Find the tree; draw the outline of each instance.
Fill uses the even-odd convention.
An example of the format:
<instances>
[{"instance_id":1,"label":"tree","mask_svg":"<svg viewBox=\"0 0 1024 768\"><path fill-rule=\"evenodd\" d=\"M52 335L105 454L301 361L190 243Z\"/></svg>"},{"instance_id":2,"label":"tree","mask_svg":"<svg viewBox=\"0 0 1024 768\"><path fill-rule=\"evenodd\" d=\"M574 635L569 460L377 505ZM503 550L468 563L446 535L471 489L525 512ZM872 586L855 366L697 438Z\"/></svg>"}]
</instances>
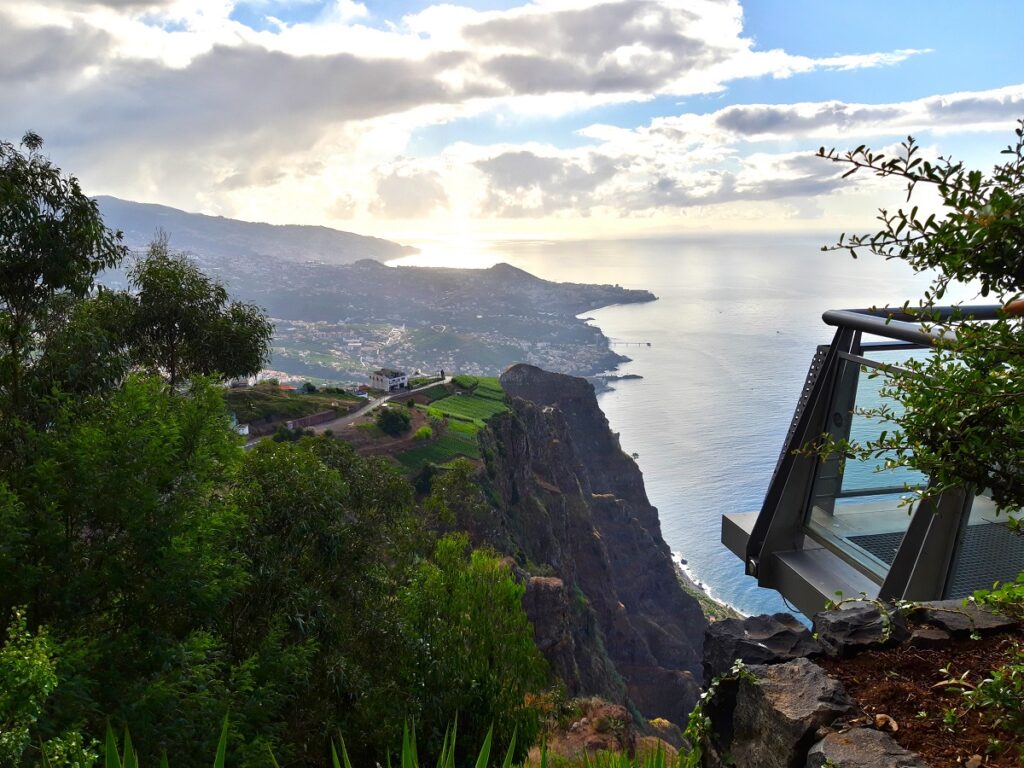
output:
<instances>
[{"instance_id":1,"label":"tree","mask_svg":"<svg viewBox=\"0 0 1024 768\"><path fill-rule=\"evenodd\" d=\"M409 430L411 425L411 418L407 409L390 408L385 406L378 409L376 413L375 420L378 427L387 434L393 436L397 436Z\"/></svg>"},{"instance_id":2,"label":"tree","mask_svg":"<svg viewBox=\"0 0 1024 768\"><path fill-rule=\"evenodd\" d=\"M240 507L250 512L241 536L250 577L227 613L235 657L244 659L274 644L286 655L308 649L305 674L286 713L290 731L284 735L290 747L310 750L295 764L311 764L322 759L323 736L341 725L355 755L369 757L394 745L415 694L401 687L398 665L411 664L417 639L401 633L396 595L405 583L421 547L421 526L412 504L412 488L384 458L361 458L347 444L319 437L288 443L263 442L247 454L236 495Z\"/></svg>"},{"instance_id":3,"label":"tree","mask_svg":"<svg viewBox=\"0 0 1024 768\"><path fill-rule=\"evenodd\" d=\"M904 364L911 374L887 377L883 392L903 404L900 410L884 407L871 412L893 427L866 444L841 446L863 458L883 458L892 465L914 467L931 477L930 496L961 485L990 490L994 501L1003 510L1024 506L1024 334L1019 309L1024 283L1024 120L1015 132L1016 141L1002 152L1008 158L988 175L941 156L935 163L922 158L915 140L909 136L898 156L889 159L863 146L844 154L822 148L818 155L849 167L846 176L862 170L884 177L894 176L906 181L908 202L922 184L937 191L943 211L923 217L917 205L908 210L880 210L881 231L868 235L842 236L833 249L848 250L855 258L862 252L907 262L916 272L935 270L935 277L915 308L905 304L904 311L917 312L930 328L955 332L937 343L931 356ZM960 312L945 320L931 311L953 282L979 282L981 297L994 297L1004 308L995 322L979 322Z\"/></svg>"},{"instance_id":4,"label":"tree","mask_svg":"<svg viewBox=\"0 0 1024 768\"><path fill-rule=\"evenodd\" d=\"M135 362L167 377L172 389L182 380L198 375L214 375L223 379L257 374L265 363L274 328L260 308L253 305L229 300L225 286L205 274L185 256L170 252L167 234L162 233L151 243L147 255L135 263L129 271L129 281L135 292L135 308L129 332Z\"/></svg>"},{"instance_id":5,"label":"tree","mask_svg":"<svg viewBox=\"0 0 1024 768\"><path fill-rule=\"evenodd\" d=\"M0 410L9 418L20 413L27 399L23 380L36 359L35 351L46 343L44 331L55 327L53 313L68 308L70 301L87 296L96 275L105 268L116 266L128 252L121 242L121 234L104 227L96 203L83 193L76 178L65 175L40 153L42 138L30 132L23 137L20 148L9 142L0 142Z\"/></svg>"},{"instance_id":6,"label":"tree","mask_svg":"<svg viewBox=\"0 0 1024 768\"><path fill-rule=\"evenodd\" d=\"M493 724L495 743L505 744L515 731L521 754L532 744L539 730L538 713L527 704L528 695L540 693L547 681L547 664L533 641L533 631L521 606L526 587L516 581L506 565L494 554L481 550L470 550L465 534L451 534L438 542L431 560L423 562L411 584L403 591L400 599L405 634L418 639L420 651L413 666L404 671L404 686L415 693L420 734L432 753L438 753L447 725L459 717L459 741L464 745L481 744L488 728Z\"/></svg>"}]
</instances>

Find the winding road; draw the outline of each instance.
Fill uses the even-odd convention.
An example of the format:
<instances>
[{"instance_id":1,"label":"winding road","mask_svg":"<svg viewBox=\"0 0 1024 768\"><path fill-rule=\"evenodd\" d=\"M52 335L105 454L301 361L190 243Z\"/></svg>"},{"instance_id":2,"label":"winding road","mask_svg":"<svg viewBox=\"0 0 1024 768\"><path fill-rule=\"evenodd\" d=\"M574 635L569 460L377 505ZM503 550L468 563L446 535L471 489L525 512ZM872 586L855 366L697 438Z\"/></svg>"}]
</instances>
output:
<instances>
[{"instance_id":1,"label":"winding road","mask_svg":"<svg viewBox=\"0 0 1024 768\"><path fill-rule=\"evenodd\" d=\"M446 376L443 380L437 381L409 390L399 390L368 401L362 406L355 410L328 422L309 427L315 434L321 434L328 430L333 430L347 425L381 405L396 397L411 395L441 384L448 384L452 381L452 376ZM245 449L250 449L263 440L271 438L273 434L268 434L251 440L246 443Z\"/></svg>"}]
</instances>

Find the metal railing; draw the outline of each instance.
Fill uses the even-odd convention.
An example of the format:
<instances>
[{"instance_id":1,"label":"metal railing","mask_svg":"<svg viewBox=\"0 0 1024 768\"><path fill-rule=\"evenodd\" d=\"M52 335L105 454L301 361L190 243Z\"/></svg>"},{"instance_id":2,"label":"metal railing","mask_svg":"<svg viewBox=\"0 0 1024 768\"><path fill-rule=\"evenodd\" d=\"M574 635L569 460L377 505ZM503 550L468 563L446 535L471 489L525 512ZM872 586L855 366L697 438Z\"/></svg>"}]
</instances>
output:
<instances>
[{"instance_id":1,"label":"metal railing","mask_svg":"<svg viewBox=\"0 0 1024 768\"><path fill-rule=\"evenodd\" d=\"M876 368L894 376L908 373L899 360L884 362L879 356L931 349L938 341L955 339L955 324L965 321L990 321L999 317L1000 306L936 307L921 311L885 308L833 310L823 313L823 321L837 329L831 345L817 349L761 509L752 524L723 520L723 540L744 559L746 572L762 585L777 589L806 612L820 609L836 585L873 590L871 597L917 599L952 597L951 586L967 584L966 569L978 570L978 563L967 563L968 557L1011 560L1006 569L1024 570L1024 538L1019 551L1000 542L986 555L977 542L1002 537L1003 529L967 530L990 520L972 516L976 489L961 488L918 503L910 516L899 498L916 485L929 482L926 477L851 464L847 456L823 456L805 446L827 433L838 443L874 428L861 401L878 396L863 371Z\"/></svg>"}]
</instances>

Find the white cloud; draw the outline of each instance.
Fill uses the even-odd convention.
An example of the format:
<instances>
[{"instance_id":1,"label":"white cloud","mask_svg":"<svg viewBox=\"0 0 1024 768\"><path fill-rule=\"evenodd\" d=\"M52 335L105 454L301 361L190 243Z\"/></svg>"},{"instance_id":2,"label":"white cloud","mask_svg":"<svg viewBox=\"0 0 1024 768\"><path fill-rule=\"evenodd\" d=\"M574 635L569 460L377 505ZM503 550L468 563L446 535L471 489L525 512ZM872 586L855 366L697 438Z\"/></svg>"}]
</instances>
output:
<instances>
[{"instance_id":1,"label":"white cloud","mask_svg":"<svg viewBox=\"0 0 1024 768\"><path fill-rule=\"evenodd\" d=\"M719 92L738 79L891 66L923 52L907 49L816 58L757 48L745 34L739 0L540 0L507 10L482 12L443 3L382 26L363 2L335 0L312 21L254 30L233 19L234 0L28 0L0 11L0 136L17 137L29 126L42 134L56 157L98 191L252 218L299 221L406 219L446 215L522 218L552 216L622 218L794 198L835 189L835 174L829 164L807 165L800 154L749 153L748 142L1000 127L1021 110L1024 86L886 105L823 103L733 106L708 114L683 114L628 128L594 125L581 133L590 145L568 151L538 144L487 146L454 144L427 157L409 158L409 139L417 129L475 115L555 116L601 105ZM286 19L288 8L308 0L244 0L250 11Z\"/></svg>"}]
</instances>

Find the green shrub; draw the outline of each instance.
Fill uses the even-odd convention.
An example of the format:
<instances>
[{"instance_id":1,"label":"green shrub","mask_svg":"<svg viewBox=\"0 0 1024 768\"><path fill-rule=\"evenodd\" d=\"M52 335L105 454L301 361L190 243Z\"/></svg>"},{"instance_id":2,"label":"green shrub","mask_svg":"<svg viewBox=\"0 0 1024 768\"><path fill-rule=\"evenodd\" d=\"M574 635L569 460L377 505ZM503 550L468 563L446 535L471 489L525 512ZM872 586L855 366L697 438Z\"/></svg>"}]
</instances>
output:
<instances>
[{"instance_id":1,"label":"green shrub","mask_svg":"<svg viewBox=\"0 0 1024 768\"><path fill-rule=\"evenodd\" d=\"M427 692L421 701L418 719L427 750L436 754L444 743L444 726L458 715L466 719L458 727L469 743L482 743L491 723L498 742L509 742L517 732L523 754L539 733L539 711L525 703L528 695L539 693L547 682L546 662L534 643L532 628L521 606L525 586L517 582L504 564L494 555L480 550L471 551L465 534L452 534L439 541L430 560L422 563L409 586L399 596L406 636L418 638L421 656L403 671L402 689Z\"/></svg>"},{"instance_id":2,"label":"green shrub","mask_svg":"<svg viewBox=\"0 0 1024 768\"><path fill-rule=\"evenodd\" d=\"M29 633L23 611L18 609L7 629L7 641L0 648L0 765L11 766L19 764L22 756L32 739L31 733L42 711L47 698L57 685L56 662L53 656L53 646L45 635Z\"/></svg>"},{"instance_id":3,"label":"green shrub","mask_svg":"<svg viewBox=\"0 0 1024 768\"><path fill-rule=\"evenodd\" d=\"M393 436L397 436L409 430L411 426L411 417L407 409L391 408L385 406L378 409L376 413L375 420L378 427L386 434Z\"/></svg>"},{"instance_id":4,"label":"green shrub","mask_svg":"<svg viewBox=\"0 0 1024 768\"><path fill-rule=\"evenodd\" d=\"M427 440L431 438L433 434L432 427L425 425L416 430L413 436L413 440Z\"/></svg>"}]
</instances>

